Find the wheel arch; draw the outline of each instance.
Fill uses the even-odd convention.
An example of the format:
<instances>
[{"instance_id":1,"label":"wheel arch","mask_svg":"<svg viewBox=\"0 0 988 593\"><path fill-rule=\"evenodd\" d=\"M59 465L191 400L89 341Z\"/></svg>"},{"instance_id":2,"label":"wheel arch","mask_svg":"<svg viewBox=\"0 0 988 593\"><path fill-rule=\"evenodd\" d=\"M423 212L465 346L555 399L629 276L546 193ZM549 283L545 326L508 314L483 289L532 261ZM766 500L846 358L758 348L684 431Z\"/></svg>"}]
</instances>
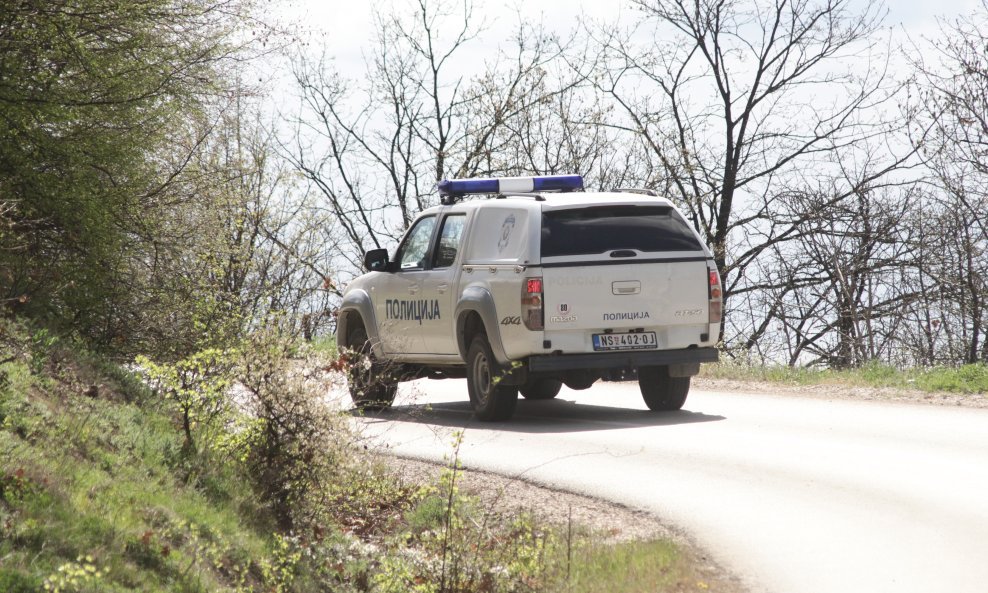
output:
<instances>
[{"instance_id":1,"label":"wheel arch","mask_svg":"<svg viewBox=\"0 0 988 593\"><path fill-rule=\"evenodd\" d=\"M376 355L383 356L384 352L381 347L381 343L372 302L369 295L364 290L355 290L346 294L340 307L337 322L336 336L337 344L340 348L351 347L352 345L348 343L348 336L350 329L354 323L362 323L367 335L373 346Z\"/></svg>"},{"instance_id":2,"label":"wheel arch","mask_svg":"<svg viewBox=\"0 0 988 593\"><path fill-rule=\"evenodd\" d=\"M461 357L466 360L471 341L478 332L483 332L487 337L493 354L498 363L506 366L510 361L506 355L498 328L496 311L493 297L487 289L482 287L468 287L463 293L455 309L457 346Z\"/></svg>"}]
</instances>

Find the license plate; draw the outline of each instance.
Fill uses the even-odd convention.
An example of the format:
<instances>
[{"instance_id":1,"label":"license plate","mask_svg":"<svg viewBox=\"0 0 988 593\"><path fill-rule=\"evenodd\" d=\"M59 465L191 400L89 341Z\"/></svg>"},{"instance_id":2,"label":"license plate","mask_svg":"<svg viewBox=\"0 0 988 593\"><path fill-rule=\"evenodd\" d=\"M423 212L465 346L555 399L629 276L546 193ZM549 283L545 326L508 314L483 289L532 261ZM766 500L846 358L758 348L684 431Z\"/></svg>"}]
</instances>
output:
<instances>
[{"instance_id":1,"label":"license plate","mask_svg":"<svg viewBox=\"0 0 988 593\"><path fill-rule=\"evenodd\" d=\"M630 332L624 333L592 334L594 350L620 350L653 349L657 347L656 335L655 332Z\"/></svg>"}]
</instances>

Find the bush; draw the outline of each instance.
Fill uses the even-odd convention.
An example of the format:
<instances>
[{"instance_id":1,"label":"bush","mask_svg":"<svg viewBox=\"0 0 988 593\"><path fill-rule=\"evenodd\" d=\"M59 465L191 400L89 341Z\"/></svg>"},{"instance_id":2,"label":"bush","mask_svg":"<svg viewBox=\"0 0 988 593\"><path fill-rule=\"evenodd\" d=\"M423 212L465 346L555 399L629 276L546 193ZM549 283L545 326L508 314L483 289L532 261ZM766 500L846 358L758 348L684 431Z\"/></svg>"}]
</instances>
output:
<instances>
[{"instance_id":1,"label":"bush","mask_svg":"<svg viewBox=\"0 0 988 593\"><path fill-rule=\"evenodd\" d=\"M322 370L325 366L318 356L277 331L262 331L251 336L243 348L237 379L243 399L243 410L250 416L249 426L236 437L242 442L240 449L248 472L262 501L271 507L282 531L288 531L314 519L321 512L316 501L326 499L326 487L341 466L348 443L352 442L346 425L338 413L332 411L322 398L328 390L329 376Z\"/></svg>"},{"instance_id":2,"label":"bush","mask_svg":"<svg viewBox=\"0 0 988 593\"><path fill-rule=\"evenodd\" d=\"M228 392L231 386L231 373L234 367L234 352L209 349L197 353L174 364L158 364L143 356L137 357L136 362L146 376L153 391L174 402L180 411L183 431L185 439L184 448L188 454L196 453L201 445L198 441L201 436L208 448L216 437L216 433L229 418L230 410Z\"/></svg>"}]
</instances>

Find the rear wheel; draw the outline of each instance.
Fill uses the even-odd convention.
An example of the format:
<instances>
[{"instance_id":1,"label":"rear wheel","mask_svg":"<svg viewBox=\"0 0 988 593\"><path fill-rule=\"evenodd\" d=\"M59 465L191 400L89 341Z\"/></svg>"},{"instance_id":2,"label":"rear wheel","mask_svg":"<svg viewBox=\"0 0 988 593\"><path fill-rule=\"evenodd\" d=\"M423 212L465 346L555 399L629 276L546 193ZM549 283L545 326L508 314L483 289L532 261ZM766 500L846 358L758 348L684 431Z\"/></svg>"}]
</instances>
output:
<instances>
[{"instance_id":1,"label":"rear wheel","mask_svg":"<svg viewBox=\"0 0 988 593\"><path fill-rule=\"evenodd\" d=\"M481 334L474 337L468 350L467 359L467 378L470 400L476 417L482 421L502 421L510 419L514 412L518 397L518 387L500 384L501 372L485 335Z\"/></svg>"},{"instance_id":2,"label":"rear wheel","mask_svg":"<svg viewBox=\"0 0 988 593\"><path fill-rule=\"evenodd\" d=\"M638 373L640 390L647 407L654 411L672 411L681 409L686 401L690 386L691 377L669 377L668 368L663 366L639 368Z\"/></svg>"},{"instance_id":3,"label":"rear wheel","mask_svg":"<svg viewBox=\"0 0 988 593\"><path fill-rule=\"evenodd\" d=\"M554 379L538 379L524 383L520 388L521 395L530 400L543 400L555 398L558 394L562 385L561 381Z\"/></svg>"},{"instance_id":4,"label":"rear wheel","mask_svg":"<svg viewBox=\"0 0 988 593\"><path fill-rule=\"evenodd\" d=\"M362 410L375 411L390 408L397 393L397 380L387 372L385 366L375 360L370 341L362 324L357 324L348 333L349 355L350 359L347 372L350 395L356 407Z\"/></svg>"}]
</instances>

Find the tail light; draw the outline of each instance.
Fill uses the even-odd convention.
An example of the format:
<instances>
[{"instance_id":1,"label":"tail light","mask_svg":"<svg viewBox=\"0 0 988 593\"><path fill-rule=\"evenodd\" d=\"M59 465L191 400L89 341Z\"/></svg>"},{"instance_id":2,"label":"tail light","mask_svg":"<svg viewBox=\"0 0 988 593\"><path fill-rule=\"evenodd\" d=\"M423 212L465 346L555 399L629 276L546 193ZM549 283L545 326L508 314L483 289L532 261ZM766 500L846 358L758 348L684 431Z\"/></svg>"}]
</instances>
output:
<instances>
[{"instance_id":1,"label":"tail light","mask_svg":"<svg viewBox=\"0 0 988 593\"><path fill-rule=\"evenodd\" d=\"M526 278L522 286L521 305L521 314L524 325L530 330L542 330L544 326L543 297L543 281L541 277Z\"/></svg>"},{"instance_id":2,"label":"tail light","mask_svg":"<svg viewBox=\"0 0 988 593\"><path fill-rule=\"evenodd\" d=\"M719 275L716 269L708 269L709 282L708 284L709 312L708 322L711 324L720 323L722 319L722 304L723 300L722 293L722 289Z\"/></svg>"}]
</instances>

